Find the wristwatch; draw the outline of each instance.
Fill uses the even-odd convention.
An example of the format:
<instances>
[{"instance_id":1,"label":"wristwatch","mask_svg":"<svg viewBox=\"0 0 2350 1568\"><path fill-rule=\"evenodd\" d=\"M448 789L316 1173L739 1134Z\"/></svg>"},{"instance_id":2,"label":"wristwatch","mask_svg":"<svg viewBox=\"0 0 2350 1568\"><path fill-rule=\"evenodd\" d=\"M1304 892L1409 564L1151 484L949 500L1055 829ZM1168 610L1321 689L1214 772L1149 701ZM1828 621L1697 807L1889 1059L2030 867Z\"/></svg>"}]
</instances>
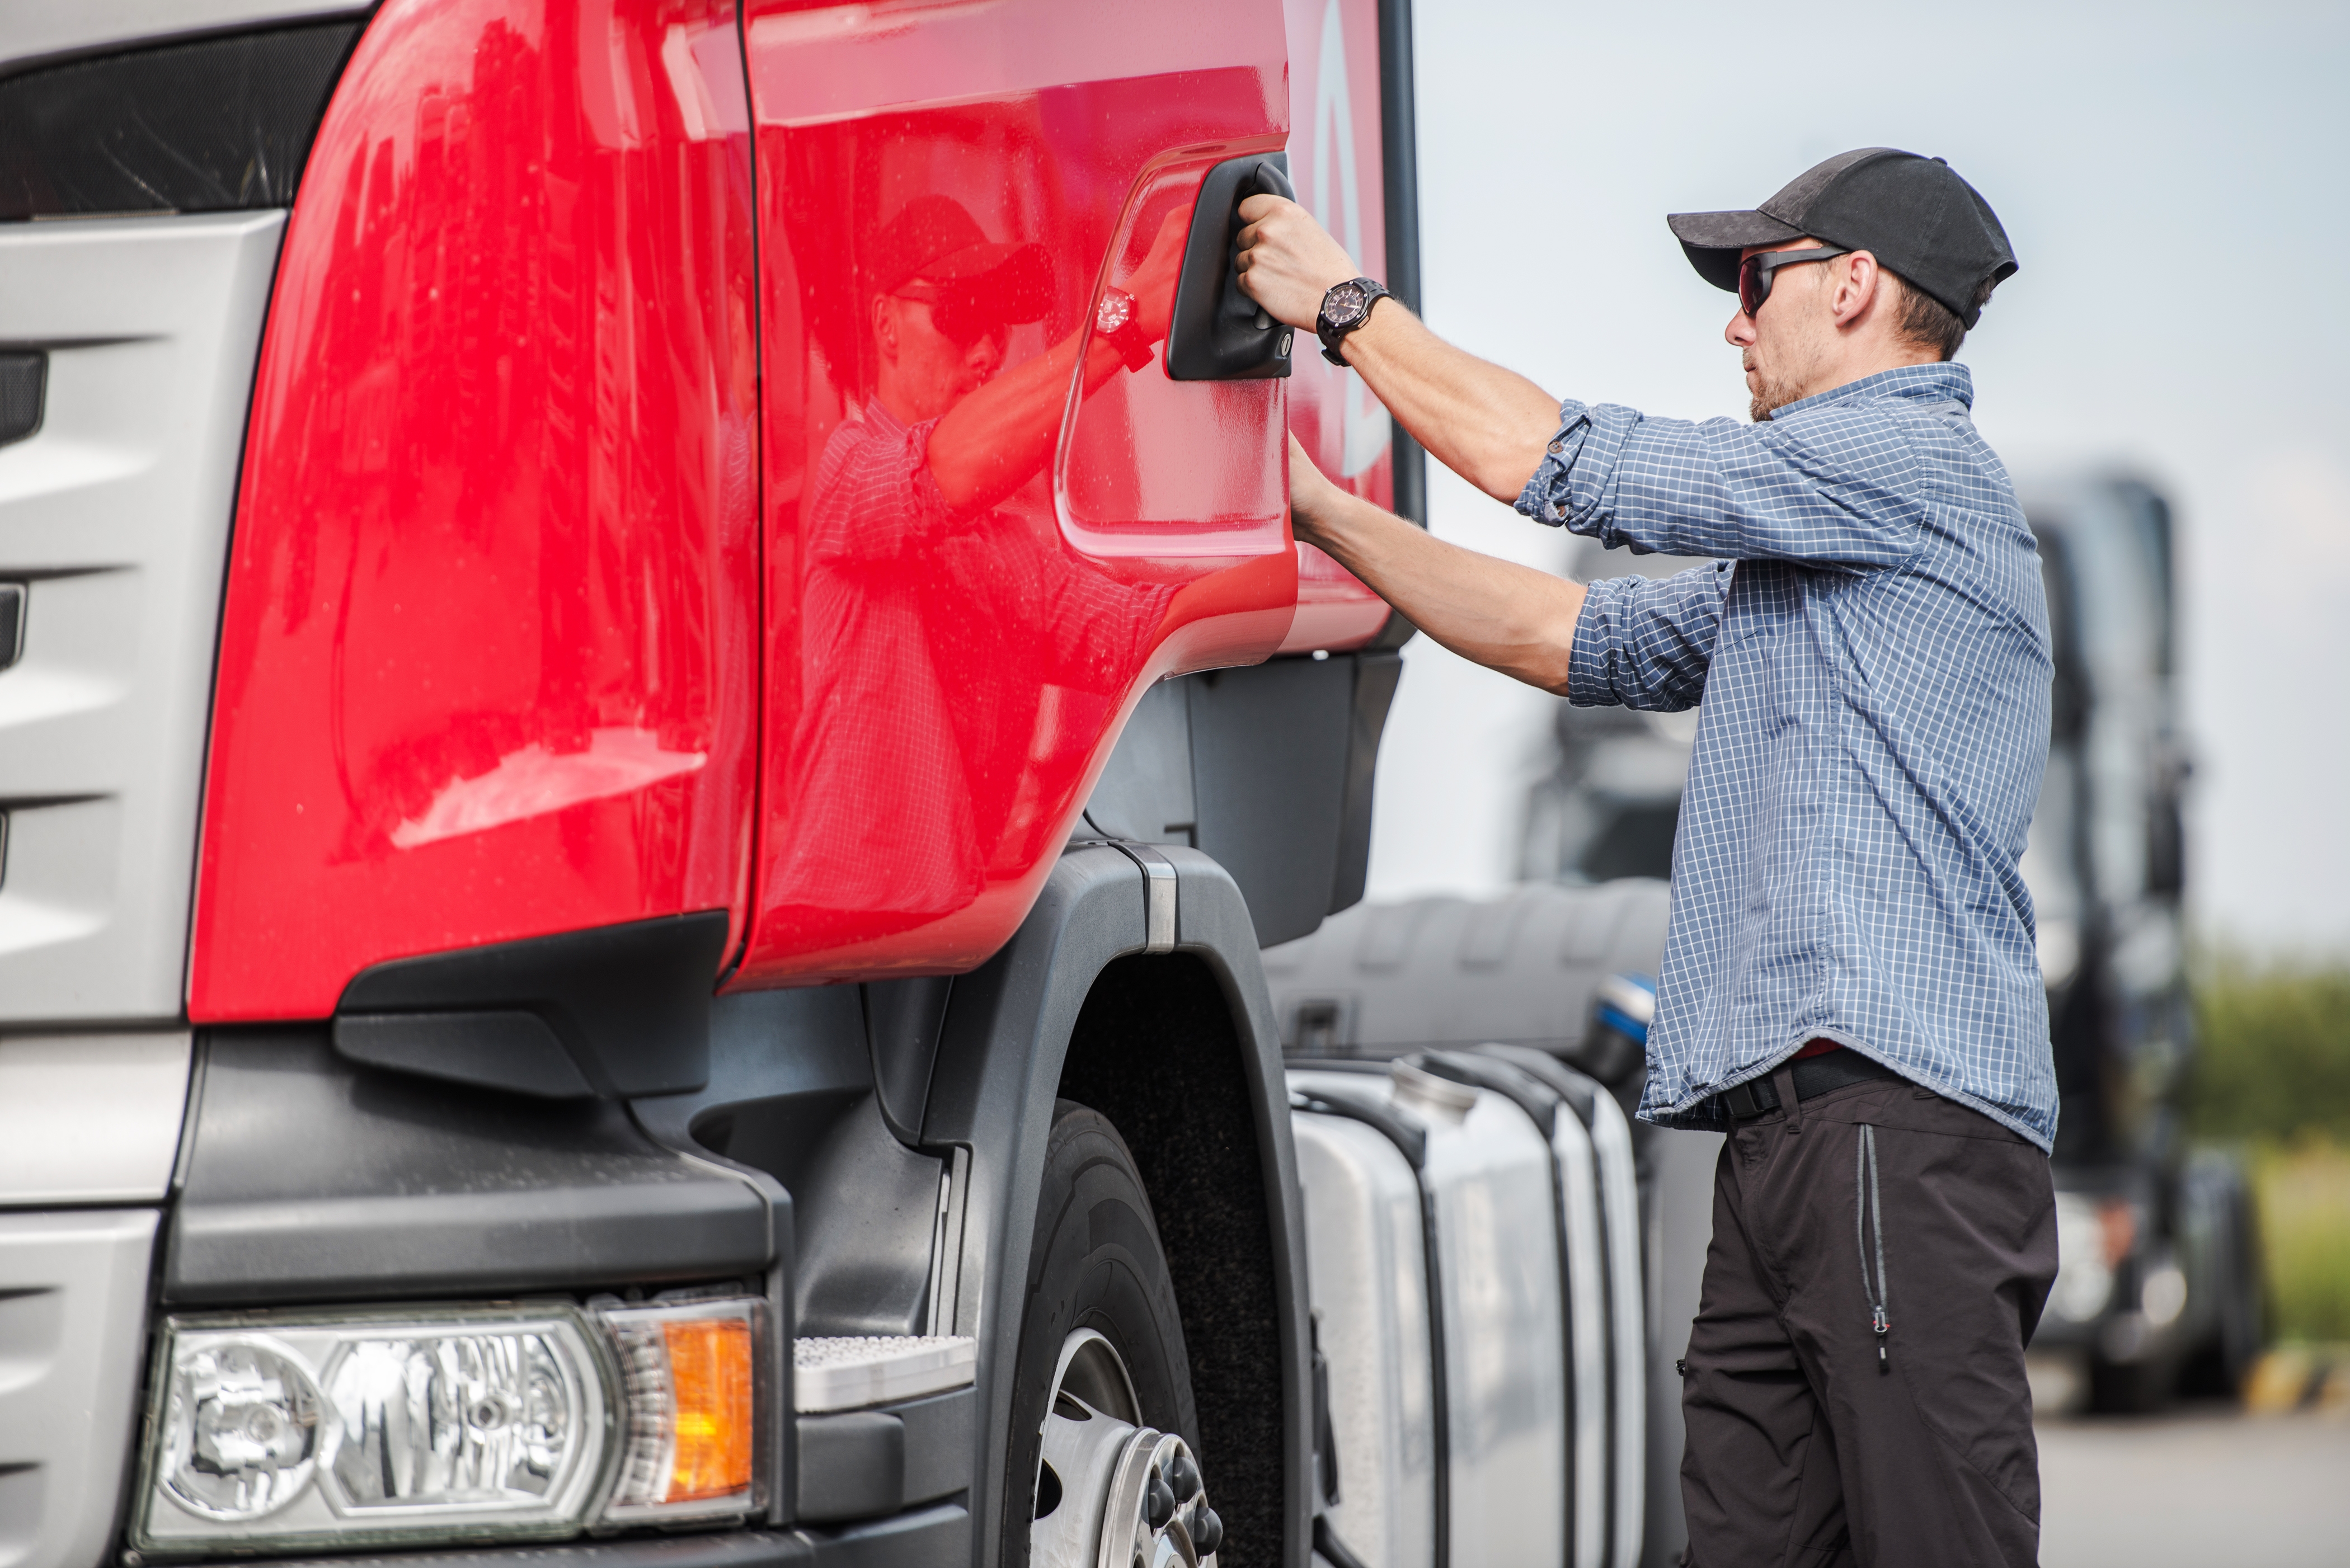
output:
<instances>
[{"instance_id":1,"label":"wristwatch","mask_svg":"<svg viewBox=\"0 0 2350 1568\"><path fill-rule=\"evenodd\" d=\"M1137 302L1131 295L1115 287L1107 287L1097 307L1095 323L1095 333L1117 351L1128 369L1138 369L1150 361L1154 347L1144 333L1139 321Z\"/></svg>"},{"instance_id":2,"label":"wristwatch","mask_svg":"<svg viewBox=\"0 0 2350 1568\"><path fill-rule=\"evenodd\" d=\"M1377 300L1391 296L1388 288L1367 277L1357 277L1333 286L1324 296L1315 327L1326 360L1343 367L1347 363L1339 350L1342 338L1366 323Z\"/></svg>"}]
</instances>

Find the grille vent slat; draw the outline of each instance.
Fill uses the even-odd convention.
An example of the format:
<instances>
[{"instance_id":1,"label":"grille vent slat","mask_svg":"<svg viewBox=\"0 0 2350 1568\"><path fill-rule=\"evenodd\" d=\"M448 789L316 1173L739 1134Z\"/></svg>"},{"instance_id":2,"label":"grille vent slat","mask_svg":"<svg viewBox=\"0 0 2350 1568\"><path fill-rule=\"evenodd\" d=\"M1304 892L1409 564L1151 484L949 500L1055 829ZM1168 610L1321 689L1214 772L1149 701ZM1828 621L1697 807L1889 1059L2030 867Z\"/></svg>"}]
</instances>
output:
<instances>
[{"instance_id":1,"label":"grille vent slat","mask_svg":"<svg viewBox=\"0 0 2350 1568\"><path fill-rule=\"evenodd\" d=\"M0 447L26 439L38 431L42 419L47 356L41 352L0 352Z\"/></svg>"}]
</instances>

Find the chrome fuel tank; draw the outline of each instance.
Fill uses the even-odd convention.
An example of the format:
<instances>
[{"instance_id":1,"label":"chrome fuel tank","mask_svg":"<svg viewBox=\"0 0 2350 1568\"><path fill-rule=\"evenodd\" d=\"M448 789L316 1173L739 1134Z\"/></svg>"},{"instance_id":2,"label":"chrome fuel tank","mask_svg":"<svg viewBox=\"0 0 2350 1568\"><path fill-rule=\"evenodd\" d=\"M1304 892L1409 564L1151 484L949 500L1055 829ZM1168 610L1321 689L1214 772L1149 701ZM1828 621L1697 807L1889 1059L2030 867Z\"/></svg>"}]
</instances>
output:
<instances>
[{"instance_id":1,"label":"chrome fuel tank","mask_svg":"<svg viewBox=\"0 0 2350 1568\"><path fill-rule=\"evenodd\" d=\"M1330 1511L1333 1527L1369 1568L1415 1568L1430 1561L1504 1568L1553 1568L1567 1560L1568 1391L1556 1180L1547 1137L1510 1098L1396 1064L1380 1072L1294 1070L1289 1075L1299 1133L1315 1309L1323 1315L1322 1348L1329 1363L1341 1501ZM1407 1331L1415 1321L1428 1324L1428 1404L1442 1419L1414 1426ZM1413 1279L1406 1199L1418 1202L1422 1268ZM1419 1464L1414 1438L1429 1429L1431 1463Z\"/></svg>"}]
</instances>

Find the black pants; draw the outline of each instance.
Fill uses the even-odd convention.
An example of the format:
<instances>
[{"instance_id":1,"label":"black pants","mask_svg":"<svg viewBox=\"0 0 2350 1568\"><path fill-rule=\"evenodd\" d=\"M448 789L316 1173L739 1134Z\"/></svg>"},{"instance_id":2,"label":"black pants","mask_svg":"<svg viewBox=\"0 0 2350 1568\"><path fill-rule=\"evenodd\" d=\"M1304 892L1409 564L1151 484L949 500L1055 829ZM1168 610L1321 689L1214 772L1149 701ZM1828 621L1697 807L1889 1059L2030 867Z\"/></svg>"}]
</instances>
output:
<instances>
[{"instance_id":1,"label":"black pants","mask_svg":"<svg viewBox=\"0 0 2350 1568\"><path fill-rule=\"evenodd\" d=\"M1756 1568L1783 1564L1890 1568L2035 1563L2038 1545L2039 1476L2022 1354L2057 1270L2056 1235L2050 1166L2038 1148L1983 1116L1905 1082L1878 1080L1846 1086L1738 1125L1718 1163L1713 1234L1683 1375L1687 1445L1682 1474L1691 1568Z\"/></svg>"}]
</instances>

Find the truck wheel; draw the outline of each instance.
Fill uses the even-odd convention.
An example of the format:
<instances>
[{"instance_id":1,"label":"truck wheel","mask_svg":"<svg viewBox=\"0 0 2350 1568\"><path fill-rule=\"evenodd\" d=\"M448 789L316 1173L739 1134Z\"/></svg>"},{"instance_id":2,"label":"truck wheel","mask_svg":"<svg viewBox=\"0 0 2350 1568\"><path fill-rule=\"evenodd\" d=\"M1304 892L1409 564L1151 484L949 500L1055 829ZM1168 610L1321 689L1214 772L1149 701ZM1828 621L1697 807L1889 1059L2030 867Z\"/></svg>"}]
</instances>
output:
<instances>
[{"instance_id":1,"label":"truck wheel","mask_svg":"<svg viewBox=\"0 0 2350 1568\"><path fill-rule=\"evenodd\" d=\"M1223 1532L1203 1485L1187 1358L1173 1290L1147 1195L1127 1147L1107 1117L1066 1099L1057 1103L1041 1187L1014 1389L1002 1562L1009 1568L1188 1568L1212 1563Z\"/></svg>"},{"instance_id":2,"label":"truck wheel","mask_svg":"<svg viewBox=\"0 0 2350 1568\"><path fill-rule=\"evenodd\" d=\"M2190 1397L2236 1398L2241 1393L2264 1342L2262 1262L2256 1212L2249 1188L2238 1169L2226 1200L2224 1230L2205 1287L2218 1295L2217 1321L2206 1342L2188 1363L2181 1378L2181 1392Z\"/></svg>"}]
</instances>

